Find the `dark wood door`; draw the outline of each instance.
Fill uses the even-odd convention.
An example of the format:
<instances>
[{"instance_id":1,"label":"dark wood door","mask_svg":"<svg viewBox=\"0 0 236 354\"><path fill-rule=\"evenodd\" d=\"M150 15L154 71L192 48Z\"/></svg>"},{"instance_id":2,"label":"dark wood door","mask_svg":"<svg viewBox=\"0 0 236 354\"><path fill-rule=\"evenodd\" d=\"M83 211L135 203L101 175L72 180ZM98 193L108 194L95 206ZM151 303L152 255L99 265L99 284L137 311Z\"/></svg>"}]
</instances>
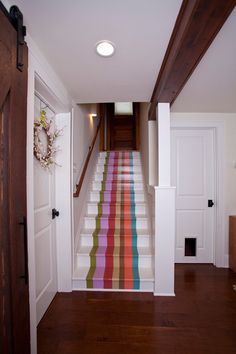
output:
<instances>
[{"instance_id":1,"label":"dark wood door","mask_svg":"<svg viewBox=\"0 0 236 354\"><path fill-rule=\"evenodd\" d=\"M108 114L108 129L110 134L109 138L110 144L110 150L137 150L137 127L138 123L137 110L137 105L134 105L134 110L133 115L115 115L114 110L114 104L107 104Z\"/></svg>"},{"instance_id":2,"label":"dark wood door","mask_svg":"<svg viewBox=\"0 0 236 354\"><path fill-rule=\"evenodd\" d=\"M26 115L27 93L27 47L22 38L23 34L15 29L22 31L22 18L19 18L16 12L12 11L12 18L6 11L0 1L0 197L0 313L0 352L5 354L12 353L30 354L29 313L27 242L26 217ZM20 43L17 50L17 38Z\"/></svg>"}]
</instances>

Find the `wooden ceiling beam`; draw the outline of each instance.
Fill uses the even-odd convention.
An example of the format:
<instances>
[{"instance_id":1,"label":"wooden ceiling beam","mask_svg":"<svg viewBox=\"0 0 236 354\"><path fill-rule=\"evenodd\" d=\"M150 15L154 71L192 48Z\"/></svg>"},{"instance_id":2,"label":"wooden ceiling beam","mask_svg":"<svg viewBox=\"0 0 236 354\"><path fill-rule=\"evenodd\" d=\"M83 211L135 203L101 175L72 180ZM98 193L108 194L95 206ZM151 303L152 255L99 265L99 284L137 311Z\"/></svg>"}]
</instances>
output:
<instances>
[{"instance_id":1,"label":"wooden ceiling beam","mask_svg":"<svg viewBox=\"0 0 236 354\"><path fill-rule=\"evenodd\" d=\"M236 0L183 0L183 2L174 27L168 46L158 77L154 89L151 99L151 103L149 111L149 120L156 120L156 107L158 102L163 102L172 104L177 97L217 34L236 5Z\"/></svg>"}]
</instances>

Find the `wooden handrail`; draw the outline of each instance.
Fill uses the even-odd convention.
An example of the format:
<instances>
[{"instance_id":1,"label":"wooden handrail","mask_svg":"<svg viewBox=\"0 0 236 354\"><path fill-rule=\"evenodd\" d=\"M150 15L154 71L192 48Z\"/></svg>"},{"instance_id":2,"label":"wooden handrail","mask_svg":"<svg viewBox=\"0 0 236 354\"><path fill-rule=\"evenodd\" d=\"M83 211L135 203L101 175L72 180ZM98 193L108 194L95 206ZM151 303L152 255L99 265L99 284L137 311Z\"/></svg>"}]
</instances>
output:
<instances>
[{"instance_id":1,"label":"wooden handrail","mask_svg":"<svg viewBox=\"0 0 236 354\"><path fill-rule=\"evenodd\" d=\"M78 197L80 193L80 192L84 179L87 169L92 152L96 141L101 124L101 118L100 118L95 135L93 139L92 143L89 147L89 152L88 152L86 160L80 177L79 182L80 183L76 184L76 191L73 195L74 197Z\"/></svg>"}]
</instances>

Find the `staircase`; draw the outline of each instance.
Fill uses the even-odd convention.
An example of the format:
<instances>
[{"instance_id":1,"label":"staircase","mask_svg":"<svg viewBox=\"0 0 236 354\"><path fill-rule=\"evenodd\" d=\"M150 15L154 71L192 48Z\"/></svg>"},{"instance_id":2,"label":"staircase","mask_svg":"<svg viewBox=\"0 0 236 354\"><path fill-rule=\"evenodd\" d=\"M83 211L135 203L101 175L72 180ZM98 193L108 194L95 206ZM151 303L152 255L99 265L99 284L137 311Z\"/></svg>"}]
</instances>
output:
<instances>
[{"instance_id":1,"label":"staircase","mask_svg":"<svg viewBox=\"0 0 236 354\"><path fill-rule=\"evenodd\" d=\"M146 200L144 191L140 156L138 152L111 152L100 153L87 206L87 213L84 218L84 228L81 233L76 255L73 285L74 289L108 289L153 291L153 282L152 251L150 239Z\"/></svg>"}]
</instances>

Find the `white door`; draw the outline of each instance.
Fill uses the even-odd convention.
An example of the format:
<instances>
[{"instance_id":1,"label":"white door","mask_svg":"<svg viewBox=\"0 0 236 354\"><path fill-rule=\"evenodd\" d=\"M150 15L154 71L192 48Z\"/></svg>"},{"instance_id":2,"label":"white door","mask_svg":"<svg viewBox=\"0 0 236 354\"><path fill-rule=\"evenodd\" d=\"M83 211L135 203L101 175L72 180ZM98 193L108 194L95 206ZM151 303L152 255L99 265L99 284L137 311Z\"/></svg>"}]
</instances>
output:
<instances>
[{"instance_id":1,"label":"white door","mask_svg":"<svg viewBox=\"0 0 236 354\"><path fill-rule=\"evenodd\" d=\"M171 169L172 185L176 187L176 240L175 261L178 263L213 263L214 226L215 210L215 206L210 207L211 201L215 202L215 167L214 144L214 135L212 129L172 129L171 136Z\"/></svg>"},{"instance_id":2,"label":"white door","mask_svg":"<svg viewBox=\"0 0 236 354\"><path fill-rule=\"evenodd\" d=\"M56 230L55 225L56 219L52 220L52 210L55 206L55 172L53 167L51 171L45 170L34 157L34 214L35 236L35 250L36 294L37 323L39 322L57 292L57 277L56 254ZM40 107L40 103L38 98L35 98L35 117L39 117ZM45 109L48 117L52 117L54 113L48 109Z\"/></svg>"}]
</instances>

